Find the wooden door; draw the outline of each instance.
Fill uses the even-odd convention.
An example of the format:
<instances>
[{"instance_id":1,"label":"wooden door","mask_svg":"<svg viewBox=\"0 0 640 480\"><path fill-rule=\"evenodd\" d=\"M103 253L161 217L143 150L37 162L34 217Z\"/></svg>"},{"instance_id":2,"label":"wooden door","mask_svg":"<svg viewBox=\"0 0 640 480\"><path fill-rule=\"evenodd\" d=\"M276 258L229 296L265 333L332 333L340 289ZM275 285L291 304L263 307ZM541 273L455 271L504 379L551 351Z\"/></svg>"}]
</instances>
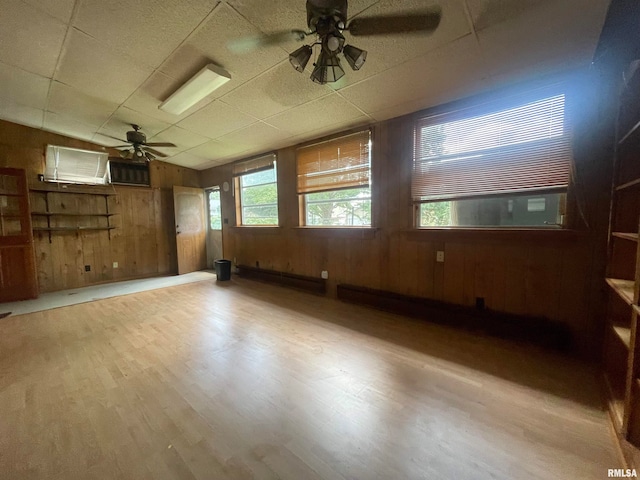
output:
<instances>
[{"instance_id":1,"label":"wooden door","mask_svg":"<svg viewBox=\"0 0 640 480\"><path fill-rule=\"evenodd\" d=\"M17 169L0 168L0 302L22 300L37 297L38 293L32 228L29 204L29 195L25 170Z\"/></svg>"},{"instance_id":2,"label":"wooden door","mask_svg":"<svg viewBox=\"0 0 640 480\"><path fill-rule=\"evenodd\" d=\"M176 186L173 187L174 199L178 273L181 274L206 269L206 232L204 202L204 190L195 188Z\"/></svg>"}]
</instances>

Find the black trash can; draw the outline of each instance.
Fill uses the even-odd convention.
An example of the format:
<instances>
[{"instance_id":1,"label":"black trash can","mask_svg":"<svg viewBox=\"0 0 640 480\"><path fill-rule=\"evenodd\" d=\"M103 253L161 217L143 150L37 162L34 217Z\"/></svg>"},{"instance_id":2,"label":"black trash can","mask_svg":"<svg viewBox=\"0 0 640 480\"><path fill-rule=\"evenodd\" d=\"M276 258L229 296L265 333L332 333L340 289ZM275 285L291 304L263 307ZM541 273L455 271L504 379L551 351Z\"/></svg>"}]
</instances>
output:
<instances>
[{"instance_id":1,"label":"black trash can","mask_svg":"<svg viewBox=\"0 0 640 480\"><path fill-rule=\"evenodd\" d=\"M215 267L215 271L217 279L217 281L229 281L231 278L231 261L227 260L216 260L214 263Z\"/></svg>"}]
</instances>

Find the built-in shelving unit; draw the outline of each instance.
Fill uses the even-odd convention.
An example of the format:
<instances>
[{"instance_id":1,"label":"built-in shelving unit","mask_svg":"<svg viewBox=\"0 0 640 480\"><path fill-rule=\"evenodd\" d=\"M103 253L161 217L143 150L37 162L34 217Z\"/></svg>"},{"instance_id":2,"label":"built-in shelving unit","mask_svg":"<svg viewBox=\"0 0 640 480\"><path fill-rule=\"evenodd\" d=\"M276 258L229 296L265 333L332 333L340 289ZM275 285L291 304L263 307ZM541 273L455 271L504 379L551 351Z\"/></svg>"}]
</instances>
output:
<instances>
[{"instance_id":1,"label":"built-in shelving unit","mask_svg":"<svg viewBox=\"0 0 640 480\"><path fill-rule=\"evenodd\" d=\"M640 256L639 252L640 204L640 69L634 68L627 71L620 83L616 138L611 212L609 230L609 245L606 283L608 294L607 314L603 355L609 409L616 433L626 460L634 465L640 457L640 361L638 330L638 318L640 314Z\"/></svg>"},{"instance_id":2,"label":"built-in shelving unit","mask_svg":"<svg viewBox=\"0 0 640 480\"><path fill-rule=\"evenodd\" d=\"M75 185L44 184L30 189L32 194L41 196L43 201L38 202L40 210L31 211L34 221L33 232L48 232L50 242L52 233L57 233L91 231L108 231L110 239L110 231L117 227L111 225L110 218L118 214L110 211L109 197L116 195L115 191L108 187L87 187ZM60 194L80 196L103 197L104 201L100 200L100 206L94 202L81 202L94 207L87 210L87 205L79 205L75 202L54 201L53 197ZM46 219L46 226L34 220L38 217ZM68 219L74 225L67 225L64 219ZM104 222L94 220L104 218ZM59 224L62 219L63 226Z\"/></svg>"}]
</instances>

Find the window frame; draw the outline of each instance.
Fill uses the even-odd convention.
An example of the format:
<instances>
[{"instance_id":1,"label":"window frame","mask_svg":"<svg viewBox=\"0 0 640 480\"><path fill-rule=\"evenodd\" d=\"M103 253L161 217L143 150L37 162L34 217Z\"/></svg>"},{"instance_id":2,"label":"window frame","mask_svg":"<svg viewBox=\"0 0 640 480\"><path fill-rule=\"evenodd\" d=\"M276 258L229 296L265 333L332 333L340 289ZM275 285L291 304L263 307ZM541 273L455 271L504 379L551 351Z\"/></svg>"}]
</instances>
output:
<instances>
[{"instance_id":1,"label":"window frame","mask_svg":"<svg viewBox=\"0 0 640 480\"><path fill-rule=\"evenodd\" d=\"M429 200L417 200L411 190L411 195L413 230L420 231L529 231L557 232L567 228L567 205L569 201L572 178L573 145L570 145L569 176L566 186L536 189L519 192L504 192L504 194L477 194L461 195L456 198L445 198ZM421 225L421 205L430 203L503 197L536 196L549 194L560 194L557 216L560 218L560 223L551 223L543 225L472 225L425 226ZM446 119L442 124L495 113L520 107L533 102L540 101L558 95L564 95L564 122L569 131L563 134L571 138L575 128L570 78L556 78L552 80L534 82L526 86L513 87L453 102L413 114L412 156L411 179L413 183L417 144L419 136L417 129L424 126L425 119L442 117ZM465 153L472 155L478 150ZM436 119L432 125L440 124Z\"/></svg>"},{"instance_id":2,"label":"window frame","mask_svg":"<svg viewBox=\"0 0 640 480\"><path fill-rule=\"evenodd\" d=\"M279 195L279 187L277 163L277 155L274 153L269 153L235 163L233 169L233 191L235 199L236 215L236 227L247 228L272 228L280 226ZM243 205L242 194L243 189L262 186L272 184L276 185L276 201L275 205L276 209L277 223L273 224L245 224L243 212L245 205ZM242 182L242 177L269 170L273 170L275 180L271 182L243 187Z\"/></svg>"},{"instance_id":3,"label":"window frame","mask_svg":"<svg viewBox=\"0 0 640 480\"><path fill-rule=\"evenodd\" d=\"M314 192L306 192L300 193L299 189L298 180L296 180L296 191L298 198L298 222L299 228L328 230L332 229L337 230L346 229L344 230L374 229L374 221L373 166L373 129L368 127L364 129L360 128L349 132L345 132L317 141L301 145L296 150L296 179L299 177L298 168L298 151L312 147L324 145L354 136L364 134L368 134L368 184L365 186L357 186L344 188L340 187L333 189L325 189ZM331 192L346 190L355 190L358 189L369 189L370 193L368 200L370 203L370 210L369 214L371 219L370 223L366 225L311 225L307 224L307 213L308 201L307 196L314 193Z\"/></svg>"},{"instance_id":4,"label":"window frame","mask_svg":"<svg viewBox=\"0 0 640 480\"><path fill-rule=\"evenodd\" d=\"M44 162L44 170L43 175L44 181L51 183L60 183L95 186L106 186L111 184L110 167L110 162L108 152L81 149L57 145L48 144L45 149ZM63 178L59 178L58 168L59 168L60 155L65 152L73 154L84 154L89 157L95 157L96 170L96 174L100 171L105 170L101 178L94 174L93 176L88 175L82 176L70 174L67 172L63 173ZM54 165L50 165L50 161L54 162ZM89 181L92 177L95 181ZM72 162L74 160L70 159L68 161Z\"/></svg>"}]
</instances>

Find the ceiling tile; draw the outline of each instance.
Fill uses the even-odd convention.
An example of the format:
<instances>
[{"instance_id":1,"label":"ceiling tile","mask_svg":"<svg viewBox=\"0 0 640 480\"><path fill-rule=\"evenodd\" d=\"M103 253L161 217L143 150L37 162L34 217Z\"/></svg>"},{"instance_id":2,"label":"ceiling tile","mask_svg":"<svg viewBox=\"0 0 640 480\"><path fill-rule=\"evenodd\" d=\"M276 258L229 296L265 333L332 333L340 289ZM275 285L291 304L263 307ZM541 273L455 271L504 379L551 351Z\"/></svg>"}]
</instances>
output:
<instances>
[{"instance_id":1,"label":"ceiling tile","mask_svg":"<svg viewBox=\"0 0 640 480\"><path fill-rule=\"evenodd\" d=\"M70 137L88 141L91 141L95 133L95 127L76 121L68 117L64 117L52 112L45 112L43 128L46 130L65 135Z\"/></svg>"},{"instance_id":2,"label":"ceiling tile","mask_svg":"<svg viewBox=\"0 0 640 480\"><path fill-rule=\"evenodd\" d=\"M123 52L140 63L156 67L174 50L179 46L182 42L199 24L206 15L218 4L220 0L147 0L143 2L133 2L125 0L82 0L73 25L115 51Z\"/></svg>"},{"instance_id":3,"label":"ceiling tile","mask_svg":"<svg viewBox=\"0 0 640 480\"><path fill-rule=\"evenodd\" d=\"M43 77L0 62L0 97L9 100L13 103L30 107L42 110L46 107L49 86L51 82L49 78Z\"/></svg>"},{"instance_id":4,"label":"ceiling tile","mask_svg":"<svg viewBox=\"0 0 640 480\"><path fill-rule=\"evenodd\" d=\"M67 30L67 26L49 15L19 0L3 0L1 8L2 14L2 27L0 31L0 61L49 78L53 76Z\"/></svg>"},{"instance_id":5,"label":"ceiling tile","mask_svg":"<svg viewBox=\"0 0 640 480\"><path fill-rule=\"evenodd\" d=\"M241 146L250 151L267 150L282 145L283 140L291 136L289 133L285 132L263 122L259 122L250 126L226 135L217 139L220 144L229 147L237 145Z\"/></svg>"},{"instance_id":6,"label":"ceiling tile","mask_svg":"<svg viewBox=\"0 0 640 480\"><path fill-rule=\"evenodd\" d=\"M227 43L234 38L259 34L259 30L253 26L244 18L226 4L221 4L208 20L188 42L179 49L160 67L160 71L173 78L179 79L182 83L187 80L208 63L212 62L227 70L231 74L232 80L213 93L209 98L218 98L241 85L248 80L272 67L287 58L287 52L279 47L267 47L245 54L237 54L227 48Z\"/></svg>"},{"instance_id":7,"label":"ceiling tile","mask_svg":"<svg viewBox=\"0 0 640 480\"><path fill-rule=\"evenodd\" d=\"M167 159L163 159L163 161L168 161L173 164L189 168L192 168L201 165L208 160L186 152L182 152Z\"/></svg>"},{"instance_id":8,"label":"ceiling tile","mask_svg":"<svg viewBox=\"0 0 640 480\"><path fill-rule=\"evenodd\" d=\"M256 118L245 114L221 101L215 101L184 120L178 123L178 126L207 137L213 139L257 122Z\"/></svg>"},{"instance_id":9,"label":"ceiling tile","mask_svg":"<svg viewBox=\"0 0 640 480\"><path fill-rule=\"evenodd\" d=\"M144 69L132 58L108 49L102 42L74 29L70 34L70 39L60 65L59 70L56 74L56 80L69 85L89 95L103 100L120 104L126 100L152 73L152 69Z\"/></svg>"},{"instance_id":10,"label":"ceiling tile","mask_svg":"<svg viewBox=\"0 0 640 480\"><path fill-rule=\"evenodd\" d=\"M76 0L48 0L44 1L38 0L22 0L26 3L45 12L49 15L63 22L68 24L71 18Z\"/></svg>"},{"instance_id":11,"label":"ceiling tile","mask_svg":"<svg viewBox=\"0 0 640 480\"><path fill-rule=\"evenodd\" d=\"M178 116L165 112L159 109L160 104L173 93L176 89L180 87L180 82L166 75L156 71L152 76L148 79L127 99L123 105L144 114L169 123L176 123L190 115L190 110ZM209 103L204 101L193 107L192 111L197 111L198 105L201 107Z\"/></svg>"},{"instance_id":12,"label":"ceiling tile","mask_svg":"<svg viewBox=\"0 0 640 480\"><path fill-rule=\"evenodd\" d=\"M150 142L170 142L175 144L176 148L168 147L167 148L159 147L156 149L169 155L191 149L209 141L208 138L186 130L176 126L172 126L155 135L148 140Z\"/></svg>"},{"instance_id":13,"label":"ceiling tile","mask_svg":"<svg viewBox=\"0 0 640 480\"><path fill-rule=\"evenodd\" d=\"M230 5L254 25L264 32L275 32L283 30L290 30L294 29L307 30L307 17L305 5L302 1L282 0L273 0L266 2L263 0L227 0L227 3ZM365 9L379 2L381 0L349 0L349 16L351 17Z\"/></svg>"},{"instance_id":14,"label":"ceiling tile","mask_svg":"<svg viewBox=\"0 0 640 480\"><path fill-rule=\"evenodd\" d=\"M190 150L187 152L199 157L204 158L211 162L229 158L235 156L243 155L248 149L244 143L224 143L212 140L204 144Z\"/></svg>"},{"instance_id":15,"label":"ceiling tile","mask_svg":"<svg viewBox=\"0 0 640 480\"><path fill-rule=\"evenodd\" d=\"M0 118L7 121L36 128L42 128L44 115L44 110L14 103L10 100L5 98L0 98Z\"/></svg>"},{"instance_id":16,"label":"ceiling tile","mask_svg":"<svg viewBox=\"0 0 640 480\"><path fill-rule=\"evenodd\" d=\"M267 119L266 122L284 131L288 132L291 136L304 134L313 131L318 131L324 128L346 124L352 120L362 116L362 112L335 93L328 96L313 101Z\"/></svg>"},{"instance_id":17,"label":"ceiling tile","mask_svg":"<svg viewBox=\"0 0 640 480\"><path fill-rule=\"evenodd\" d=\"M474 36L470 35L429 53L417 59L412 60L394 69L389 70L340 91L341 95L368 113L380 112L404 104L407 111L400 111L405 114L425 107L439 104L473 92L474 89L482 90L487 73L483 67L479 48Z\"/></svg>"},{"instance_id":18,"label":"ceiling tile","mask_svg":"<svg viewBox=\"0 0 640 480\"><path fill-rule=\"evenodd\" d=\"M77 121L90 125L96 126L96 130L103 125L118 108L117 104L98 99L85 94L67 85L54 81L53 80L48 103L47 110L63 116L70 116Z\"/></svg>"},{"instance_id":19,"label":"ceiling tile","mask_svg":"<svg viewBox=\"0 0 640 480\"><path fill-rule=\"evenodd\" d=\"M469 11L476 31L480 31L488 27L502 22L508 19L515 19L522 16L532 9L544 3L554 2L557 0L465 0L469 8Z\"/></svg>"},{"instance_id":20,"label":"ceiling tile","mask_svg":"<svg viewBox=\"0 0 640 480\"><path fill-rule=\"evenodd\" d=\"M307 75L301 75L293 69L289 61L285 60L279 65L245 84L222 98L223 101L245 112L249 112L257 118L263 119L307 102L332 93L332 89L326 86L319 85L312 82Z\"/></svg>"},{"instance_id":21,"label":"ceiling tile","mask_svg":"<svg viewBox=\"0 0 640 480\"><path fill-rule=\"evenodd\" d=\"M591 60L607 10L608 0L559 0L557 1L541 1L521 15L498 23L479 32L478 37L485 56L487 66L492 74L499 75L513 71L528 72L530 77L559 70L565 70L588 64ZM581 11L580 15L575 15L575 11Z\"/></svg>"},{"instance_id":22,"label":"ceiling tile","mask_svg":"<svg viewBox=\"0 0 640 480\"><path fill-rule=\"evenodd\" d=\"M103 127L97 132L102 134L111 135L122 139L126 138L126 132L132 129L132 123L141 127L141 131L149 138L168 128L170 124L153 118L125 107L119 107L113 115Z\"/></svg>"},{"instance_id":23,"label":"ceiling tile","mask_svg":"<svg viewBox=\"0 0 640 480\"><path fill-rule=\"evenodd\" d=\"M458 0L445 0L437 2L442 9L442 17L441 22L435 32L355 37L347 36L347 42L356 46L368 52L367 60L360 71L352 71L345 59L341 62L346 74L340 81L330 85L336 89L340 89L403 63L407 60L421 56L428 52L469 34L471 30L463 4ZM386 0L378 3L363 13L364 17L379 15L386 15L402 12L425 11L425 7L432 7L434 3L421 0Z\"/></svg>"}]
</instances>

